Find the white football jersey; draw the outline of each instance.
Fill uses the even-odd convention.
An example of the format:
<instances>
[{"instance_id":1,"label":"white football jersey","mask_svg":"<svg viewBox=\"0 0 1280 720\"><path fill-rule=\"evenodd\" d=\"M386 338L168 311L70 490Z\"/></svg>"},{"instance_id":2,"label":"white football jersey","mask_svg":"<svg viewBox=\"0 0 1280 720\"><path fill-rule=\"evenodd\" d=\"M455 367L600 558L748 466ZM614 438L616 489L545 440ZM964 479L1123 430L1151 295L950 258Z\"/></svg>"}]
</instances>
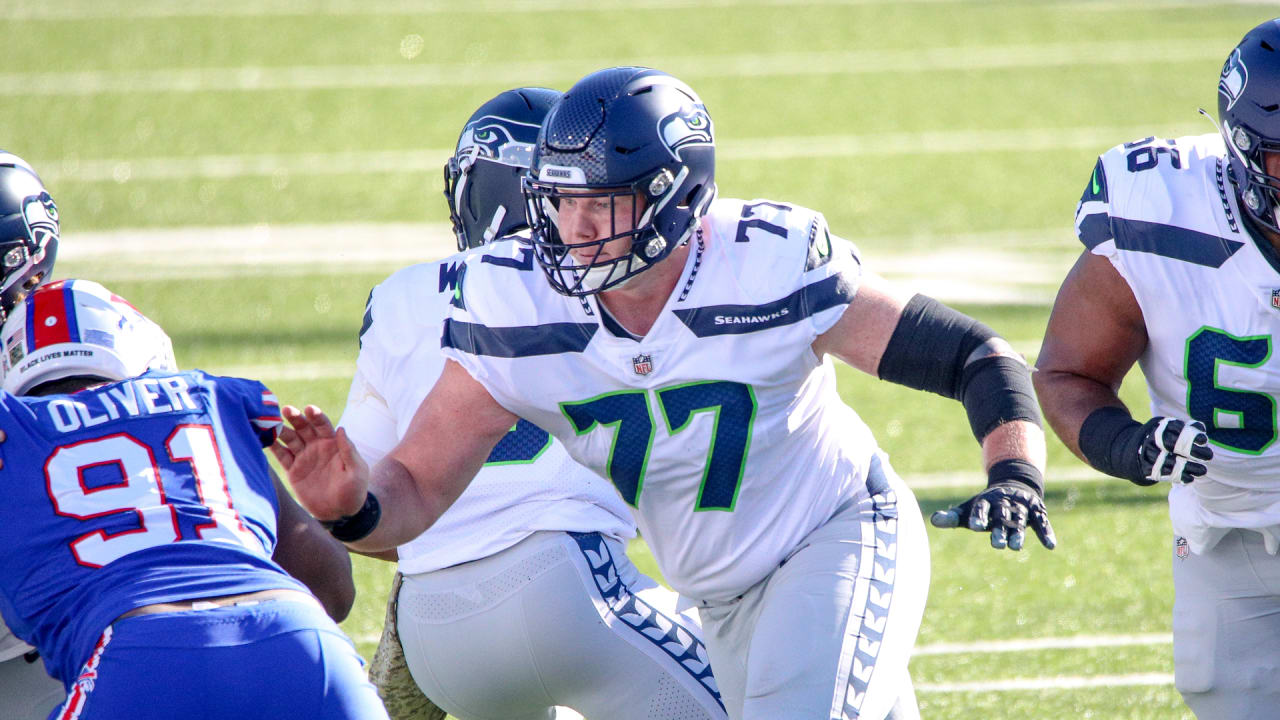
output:
<instances>
[{"instance_id":1,"label":"white football jersey","mask_svg":"<svg viewBox=\"0 0 1280 720\"><path fill-rule=\"evenodd\" d=\"M1253 528L1263 532L1273 553L1280 538L1280 445L1277 441L1277 399L1280 395L1280 357L1272 346L1280 336L1280 258L1247 231L1230 182L1223 140L1217 133L1169 140L1151 138L1112 148L1100 158L1076 212L1077 234L1090 251L1108 258L1130 286L1142 310L1150 342L1139 362L1149 389L1152 414L1199 420L1205 424L1214 454L1205 476L1186 486L1175 484L1170 493L1172 527L1198 554L1214 544L1229 528Z\"/></svg>"},{"instance_id":2,"label":"white football jersey","mask_svg":"<svg viewBox=\"0 0 1280 720\"><path fill-rule=\"evenodd\" d=\"M458 303L443 332L444 353L462 364L505 408L553 432L575 459L611 480L636 511L637 522L670 585L690 600L721 601L734 598L772 572L810 531L826 522L841 503L865 491L865 475L876 444L864 422L838 397L833 362L815 357L811 343L837 321L856 292L862 270L853 245L829 235L824 218L811 210L763 201L720 200L713 203L693 241L683 273L657 322L643 339L635 340L602 312L596 299L558 295L532 261L530 248L511 242L490 247L492 262L479 255L468 258Z\"/></svg>"},{"instance_id":3,"label":"white football jersey","mask_svg":"<svg viewBox=\"0 0 1280 720\"><path fill-rule=\"evenodd\" d=\"M426 572L489 556L514 545L537 530L597 532L619 539L635 537L632 515L610 484L571 460L563 448L543 430L523 420L494 448L489 460L457 501L423 534L398 549L401 571L409 574ZM442 372L444 361L440 349L441 325L448 313L463 255L456 255L441 261L410 266L394 273L371 291L361 332L361 347L347 405L340 423L368 463L375 463L399 443L419 406Z\"/></svg>"}]
</instances>

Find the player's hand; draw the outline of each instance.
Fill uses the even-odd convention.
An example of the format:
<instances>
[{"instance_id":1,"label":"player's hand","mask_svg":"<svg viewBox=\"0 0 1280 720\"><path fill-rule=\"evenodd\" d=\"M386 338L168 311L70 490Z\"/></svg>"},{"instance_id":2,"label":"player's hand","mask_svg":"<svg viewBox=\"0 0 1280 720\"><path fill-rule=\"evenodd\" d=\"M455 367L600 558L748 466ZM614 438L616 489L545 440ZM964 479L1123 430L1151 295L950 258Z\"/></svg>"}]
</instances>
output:
<instances>
[{"instance_id":1,"label":"player's hand","mask_svg":"<svg viewBox=\"0 0 1280 720\"><path fill-rule=\"evenodd\" d=\"M292 406L282 407L282 415L289 425L283 428L278 441L269 448L285 471L289 482L300 504L312 515L322 521L331 521L356 513L365 501L370 475L368 467L347 437L344 430L335 430L328 417L318 408L309 404L303 412Z\"/></svg>"},{"instance_id":2,"label":"player's hand","mask_svg":"<svg viewBox=\"0 0 1280 720\"><path fill-rule=\"evenodd\" d=\"M1056 547L1056 537L1050 523L1040 489L1014 478L991 482L987 488L973 497L951 508L933 513L930 520L935 527L944 528L966 527L976 532L990 532L991 547L998 549L1022 550L1026 529L1029 524L1044 547L1051 550Z\"/></svg>"},{"instance_id":3,"label":"player's hand","mask_svg":"<svg viewBox=\"0 0 1280 720\"><path fill-rule=\"evenodd\" d=\"M1206 426L1200 422L1167 417L1154 417L1142 426L1143 436L1138 451L1142 481L1130 478L1136 484L1147 486L1162 482L1190 483L1207 472L1206 462L1212 459L1214 453L1208 444Z\"/></svg>"}]
</instances>

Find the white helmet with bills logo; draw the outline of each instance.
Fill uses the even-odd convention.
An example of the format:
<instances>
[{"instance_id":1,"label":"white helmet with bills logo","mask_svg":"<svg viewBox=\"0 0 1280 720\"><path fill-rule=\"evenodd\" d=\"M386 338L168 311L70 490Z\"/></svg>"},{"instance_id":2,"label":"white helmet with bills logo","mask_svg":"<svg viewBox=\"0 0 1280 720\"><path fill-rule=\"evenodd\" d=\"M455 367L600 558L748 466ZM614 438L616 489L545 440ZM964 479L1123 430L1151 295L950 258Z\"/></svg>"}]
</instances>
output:
<instances>
[{"instance_id":1,"label":"white helmet with bills logo","mask_svg":"<svg viewBox=\"0 0 1280 720\"><path fill-rule=\"evenodd\" d=\"M26 298L8 317L0 334L4 344L3 361L4 370L3 389L14 394L22 394L43 383L75 376L97 377L114 382L152 370L177 371L171 341L161 328L122 298L95 282L83 280L64 280L42 286Z\"/></svg>"}]
</instances>

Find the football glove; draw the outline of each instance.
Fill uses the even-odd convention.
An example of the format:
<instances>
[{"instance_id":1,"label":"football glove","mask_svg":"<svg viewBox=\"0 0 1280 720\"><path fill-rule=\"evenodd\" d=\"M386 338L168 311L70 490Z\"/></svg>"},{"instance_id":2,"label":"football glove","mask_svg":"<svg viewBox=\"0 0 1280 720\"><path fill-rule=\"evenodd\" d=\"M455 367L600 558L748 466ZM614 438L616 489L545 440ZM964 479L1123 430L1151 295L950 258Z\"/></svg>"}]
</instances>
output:
<instances>
[{"instance_id":1,"label":"football glove","mask_svg":"<svg viewBox=\"0 0 1280 720\"><path fill-rule=\"evenodd\" d=\"M1083 421L1079 434L1079 449L1091 466L1107 474L1126 479L1140 486L1149 486L1161 482L1189 483L1206 474L1208 461L1213 457L1205 425L1200 422L1156 415L1142 425L1135 421L1124 407L1105 406L1096 409Z\"/></svg>"},{"instance_id":2,"label":"football glove","mask_svg":"<svg viewBox=\"0 0 1280 720\"><path fill-rule=\"evenodd\" d=\"M1026 529L1029 524L1044 547L1051 549L1056 548L1056 537L1049 521L1040 483L1040 473L1032 464L1019 460L1005 460L992 466L988 475L988 487L971 498L951 508L933 513L930 520L935 527L944 528L965 527L978 532L990 532L991 547L998 549L1022 550Z\"/></svg>"}]
</instances>

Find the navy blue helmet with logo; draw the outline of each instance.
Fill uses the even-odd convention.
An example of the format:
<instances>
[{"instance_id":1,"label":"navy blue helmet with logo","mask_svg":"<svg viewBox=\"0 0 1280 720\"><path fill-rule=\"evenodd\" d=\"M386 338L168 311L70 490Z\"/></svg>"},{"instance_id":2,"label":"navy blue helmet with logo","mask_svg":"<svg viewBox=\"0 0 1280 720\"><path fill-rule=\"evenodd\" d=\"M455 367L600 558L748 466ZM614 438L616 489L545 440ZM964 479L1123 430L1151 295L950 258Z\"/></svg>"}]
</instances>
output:
<instances>
[{"instance_id":1,"label":"navy blue helmet with logo","mask_svg":"<svg viewBox=\"0 0 1280 720\"><path fill-rule=\"evenodd\" d=\"M1232 178L1242 206L1253 220L1274 232L1280 232L1280 178L1266 173L1265 153L1280 152L1280 20L1268 20L1248 32L1228 57L1223 67L1218 86L1218 121L1227 146Z\"/></svg>"},{"instance_id":2,"label":"navy blue helmet with logo","mask_svg":"<svg viewBox=\"0 0 1280 720\"><path fill-rule=\"evenodd\" d=\"M31 166L16 155L0 150L0 269L4 273L0 285L0 321L32 290L48 277L55 261L60 231L58 210L52 198Z\"/></svg>"},{"instance_id":3,"label":"navy blue helmet with logo","mask_svg":"<svg viewBox=\"0 0 1280 720\"><path fill-rule=\"evenodd\" d=\"M716 193L713 125L703 102L689 86L664 72L642 67L616 67L594 72L575 84L549 114L543 126L525 185L526 211L536 258L554 288L563 294L581 296L616 288L661 260L690 239ZM609 236L575 245L572 255L560 235L557 212L562 198L571 195L576 198L607 198L611 204L621 197L636 198L629 228L613 227ZM605 243L630 238L630 252L610 259L600 259Z\"/></svg>"},{"instance_id":4,"label":"navy blue helmet with logo","mask_svg":"<svg viewBox=\"0 0 1280 720\"><path fill-rule=\"evenodd\" d=\"M459 250L480 246L525 227L521 181L530 164L538 132L547 113L561 94L548 88L526 87L504 91L479 107L469 118L460 135L455 152L444 166L445 193Z\"/></svg>"}]
</instances>

